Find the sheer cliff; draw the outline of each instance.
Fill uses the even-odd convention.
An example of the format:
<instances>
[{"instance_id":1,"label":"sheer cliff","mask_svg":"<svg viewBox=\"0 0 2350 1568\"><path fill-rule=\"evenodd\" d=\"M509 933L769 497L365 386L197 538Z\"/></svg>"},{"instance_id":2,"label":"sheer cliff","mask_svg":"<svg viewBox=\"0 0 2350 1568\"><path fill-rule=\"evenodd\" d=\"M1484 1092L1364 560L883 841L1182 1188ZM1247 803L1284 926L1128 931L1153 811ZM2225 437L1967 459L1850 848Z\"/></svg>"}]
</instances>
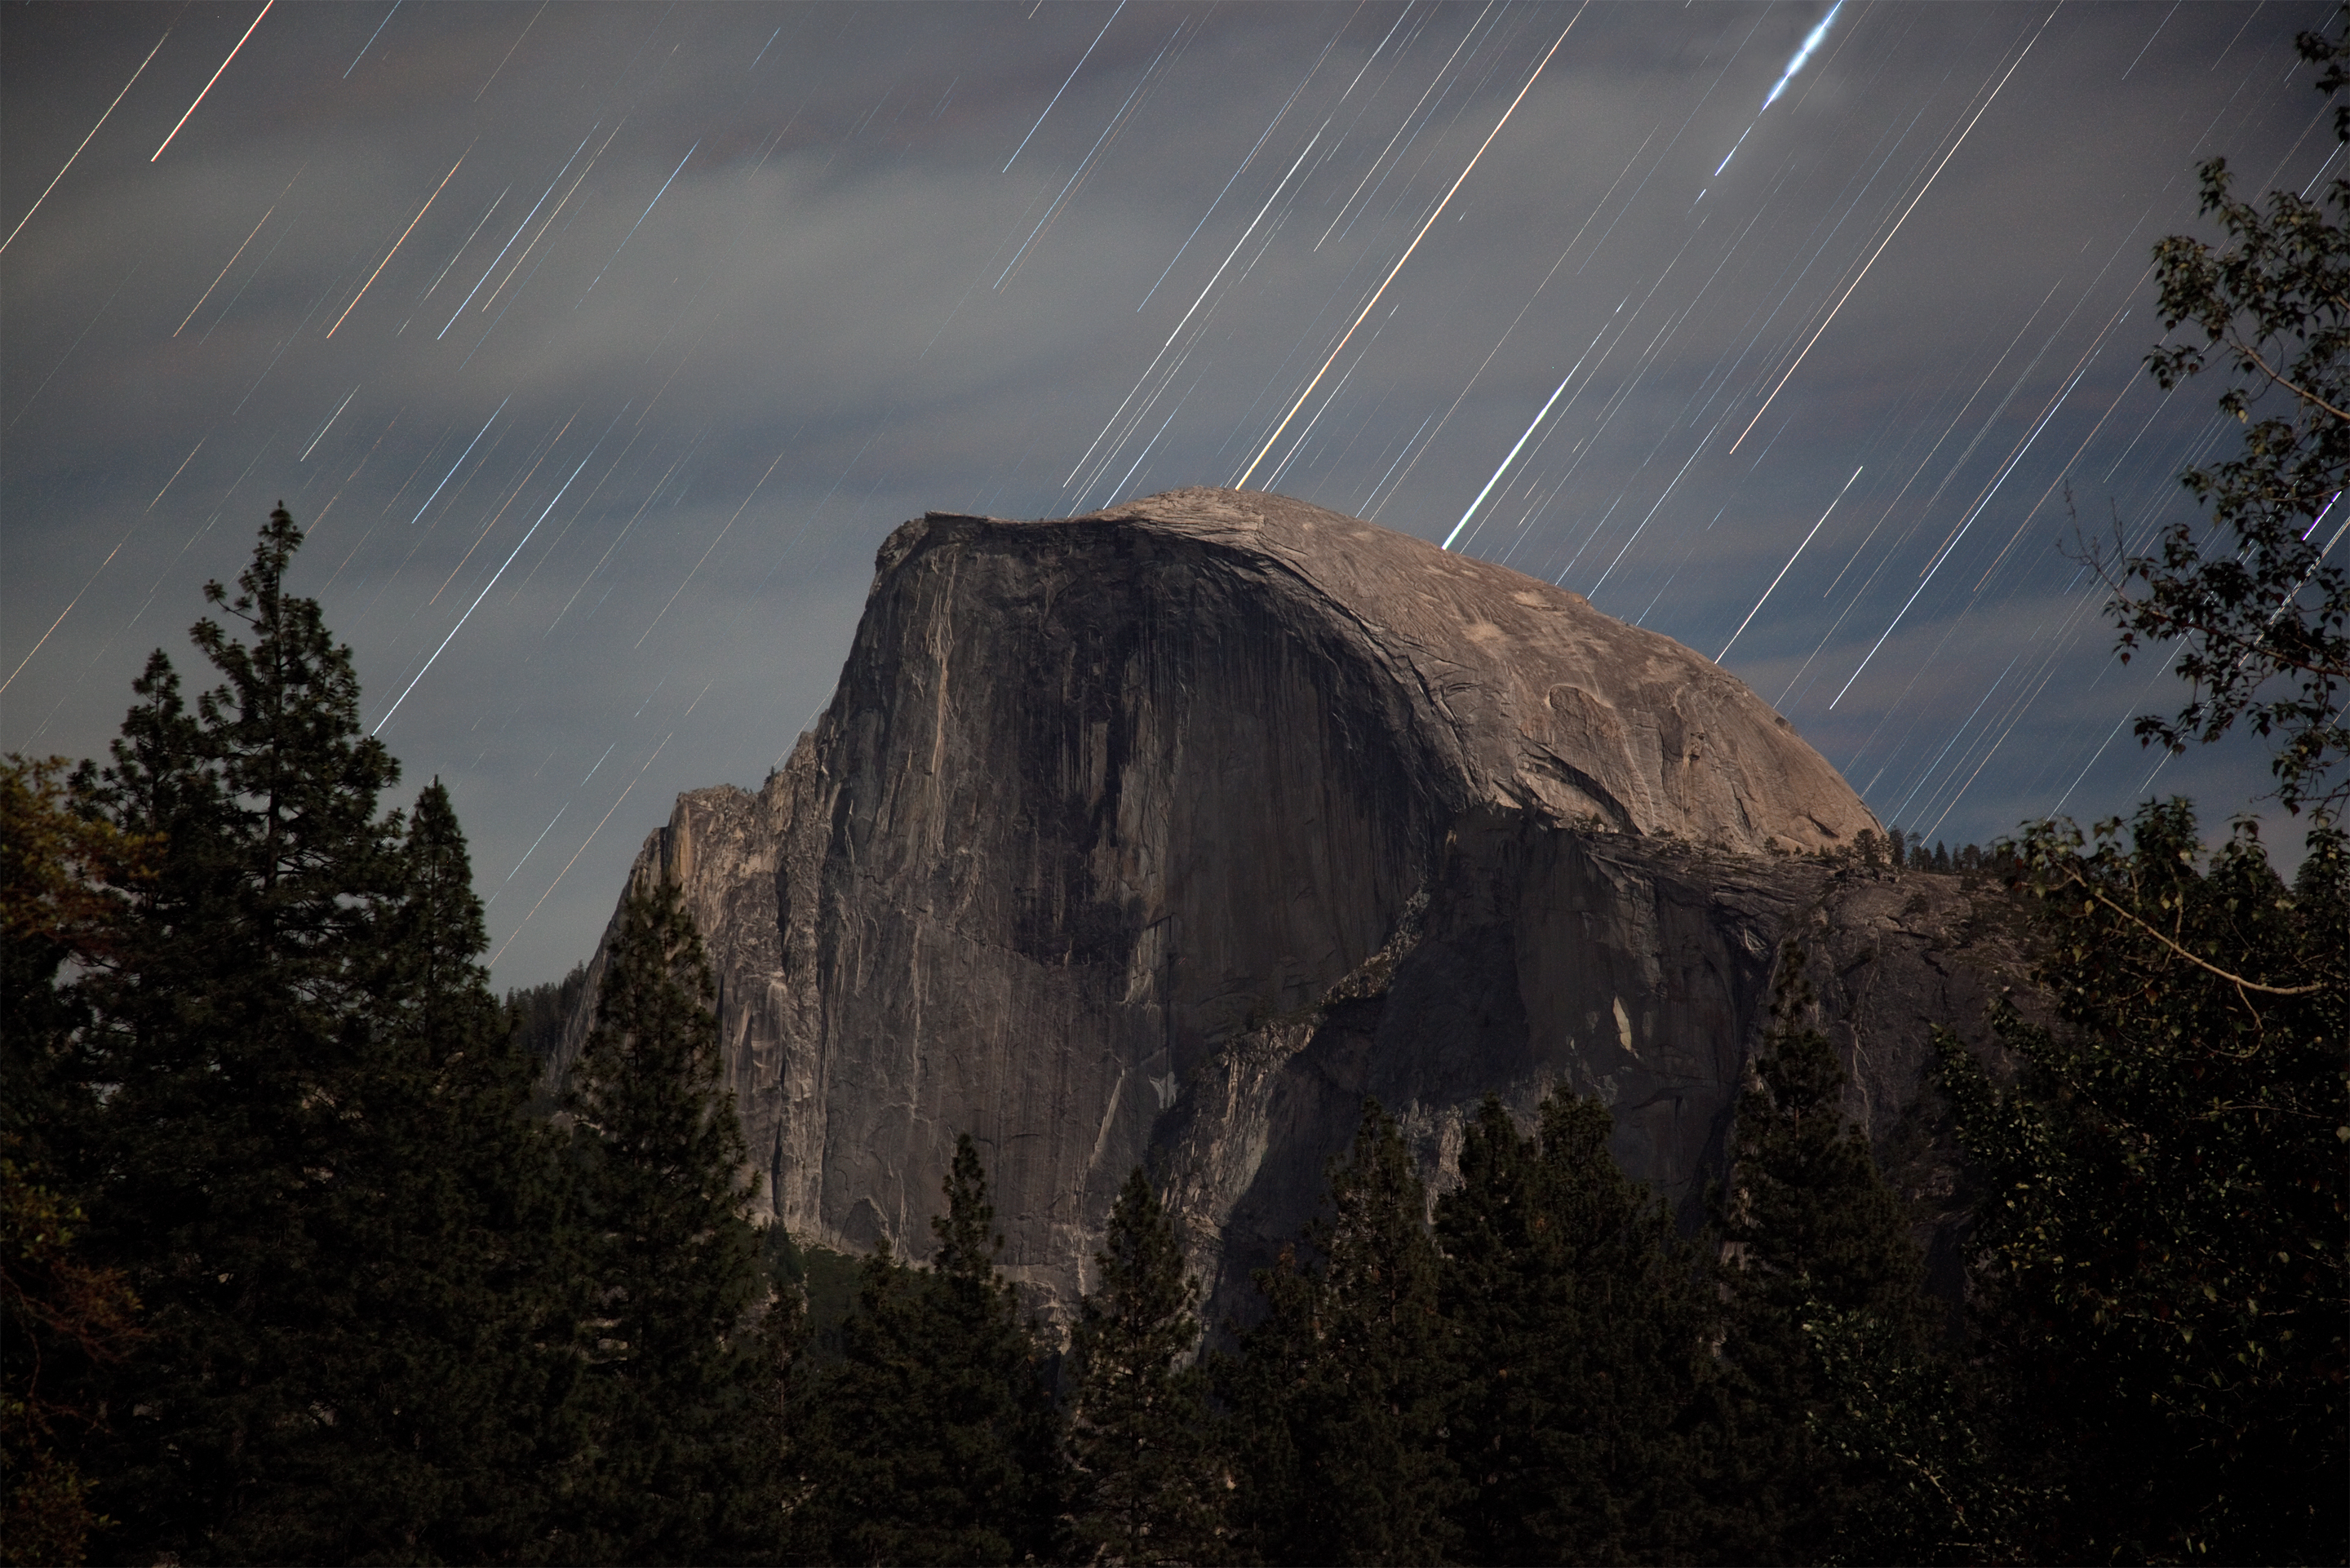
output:
<instances>
[{"instance_id":1,"label":"sheer cliff","mask_svg":"<svg viewBox=\"0 0 2350 1568\"><path fill-rule=\"evenodd\" d=\"M1440 1180L1464 1116L1488 1090L1527 1110L1555 1084L1607 1099L1624 1166L1687 1205L1717 1157L1743 1061L1760 1033L1777 944L1794 933L1819 952L1823 1010L1854 1066L1851 1109L1882 1137L1916 1094L1929 1021L1974 1021L2005 953L1967 937L1966 893L1948 878L1887 877L1824 857L1877 825L1838 774L1742 682L1678 643L1608 618L1573 593L1272 493L1185 489L1079 518L1024 523L933 512L889 536L835 701L764 787L686 794L631 874L679 880L712 950L730 1073L773 1212L798 1235L854 1251L884 1237L920 1256L956 1133L971 1131L987 1157L1010 1271L1056 1313L1083 1288L1116 1186L1139 1162L1167 1185L1221 1313L1246 1307L1246 1272L1297 1231L1368 1094L1399 1114ZM556 1073L585 1035L575 1017Z\"/></svg>"}]
</instances>

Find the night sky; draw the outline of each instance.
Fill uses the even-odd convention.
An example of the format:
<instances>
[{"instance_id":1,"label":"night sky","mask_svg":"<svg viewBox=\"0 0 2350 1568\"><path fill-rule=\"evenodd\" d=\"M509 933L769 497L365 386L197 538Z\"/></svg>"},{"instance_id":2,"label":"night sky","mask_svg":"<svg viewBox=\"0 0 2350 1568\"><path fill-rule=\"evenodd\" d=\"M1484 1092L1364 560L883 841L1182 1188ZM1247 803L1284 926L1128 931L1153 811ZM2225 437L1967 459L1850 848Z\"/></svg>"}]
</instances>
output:
<instances>
[{"instance_id":1,"label":"night sky","mask_svg":"<svg viewBox=\"0 0 2350 1568\"><path fill-rule=\"evenodd\" d=\"M2235 440L2211 377L2165 398L2140 364L2158 339L2149 247L2196 224L2195 165L2224 153L2247 190L2304 185L2337 166L2329 115L2291 46L2330 5L9 5L0 39L0 749L102 756L149 649L207 674L183 635L280 498L310 535L292 578L357 651L367 711L416 785L442 777L470 835L502 985L549 980L591 951L635 849L682 788L761 782L829 697L883 536L926 508L1058 516L1189 483L1274 489L1549 578L1724 662L1791 718L1888 822L1960 844L2057 809L2089 821L2157 792L2194 794L2215 828L2268 786L2264 755L2247 742L2156 764L2126 720L2180 698L2160 656L2121 668L2074 531L2143 538L2193 508L2176 473Z\"/></svg>"}]
</instances>

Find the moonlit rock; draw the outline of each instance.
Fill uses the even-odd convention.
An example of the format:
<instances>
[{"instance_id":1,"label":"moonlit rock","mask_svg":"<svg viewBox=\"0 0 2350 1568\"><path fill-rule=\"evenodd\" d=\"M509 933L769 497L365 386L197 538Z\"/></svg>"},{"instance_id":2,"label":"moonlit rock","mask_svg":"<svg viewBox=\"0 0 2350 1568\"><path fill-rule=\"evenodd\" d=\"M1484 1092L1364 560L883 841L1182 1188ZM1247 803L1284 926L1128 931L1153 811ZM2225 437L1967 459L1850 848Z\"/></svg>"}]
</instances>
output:
<instances>
[{"instance_id":1,"label":"moonlit rock","mask_svg":"<svg viewBox=\"0 0 2350 1568\"><path fill-rule=\"evenodd\" d=\"M1573 593L1360 521L1270 493L1188 488L1076 518L1029 523L933 512L889 537L835 700L764 788L692 791L647 842L631 876L676 879L712 948L726 1060L769 1210L803 1240L925 1256L956 1134L972 1133L986 1161L1008 1269L1032 1306L1063 1319L1088 1282L1114 1192L1137 1163L1148 1166L1183 1224L1213 1314L1251 1310L1248 1278L1310 1215L1369 1095L1399 1116L1431 1181L1449 1179L1464 1121L1489 1090L1524 1115L1553 1087L1601 1096L1614 1110L1617 1159L1692 1215L1766 1015L1774 954L1791 932L1814 949L1824 1017L1854 1070L1847 1108L1880 1134L1916 1095L1930 1021L1977 1026L1998 959L1951 940L1965 900L1955 879L1874 872L1808 852L1847 848L1877 824L1840 775L1742 682L1675 641L1607 618ZM551 1072L565 1072L592 1013L593 985Z\"/></svg>"}]
</instances>

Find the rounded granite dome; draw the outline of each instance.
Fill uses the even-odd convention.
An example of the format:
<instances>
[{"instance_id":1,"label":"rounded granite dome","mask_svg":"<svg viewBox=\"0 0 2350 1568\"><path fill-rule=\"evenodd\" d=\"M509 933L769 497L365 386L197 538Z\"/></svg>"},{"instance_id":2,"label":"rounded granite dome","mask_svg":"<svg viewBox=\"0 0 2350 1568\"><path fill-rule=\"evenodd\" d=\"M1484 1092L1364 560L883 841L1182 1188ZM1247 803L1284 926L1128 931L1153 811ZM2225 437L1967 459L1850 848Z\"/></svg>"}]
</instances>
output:
<instances>
[{"instance_id":1,"label":"rounded granite dome","mask_svg":"<svg viewBox=\"0 0 2350 1568\"><path fill-rule=\"evenodd\" d=\"M1419 740L1455 770L1467 804L1492 805L1639 835L1663 834L1742 851L1834 848L1880 825L1840 774L1743 682L1680 643L1600 613L1575 593L1352 517L1268 493L1186 487L1085 516L1024 524L935 514L898 535L882 552L885 571L945 524L1128 533L1160 547L1197 549L1201 570L1227 574L1281 603L1282 618L1307 618L1393 676Z\"/></svg>"},{"instance_id":2,"label":"rounded granite dome","mask_svg":"<svg viewBox=\"0 0 2350 1568\"><path fill-rule=\"evenodd\" d=\"M1617 1159L1664 1192L1693 1193L1740 1087L1745 1048L1766 1012L1772 954L1835 879L1820 862L1756 851L1836 846L1876 825L1839 775L1743 684L1669 639L1623 625L1555 587L1355 519L1263 493L1185 489L1080 517L1029 523L933 512L889 535L833 701L761 791L695 791L647 844L632 875L678 881L712 950L727 1069L773 1214L796 1236L855 1252L882 1241L919 1249L958 1131L980 1142L1008 1243L1002 1262L1038 1309L1066 1321L1121 1179L1139 1164L1159 1174L1220 1314L1245 1310L1250 1273L1296 1233L1368 1095L1419 1128L1425 1160L1491 1091L1522 1114L1562 1083L1615 1107ZM589 1032L584 1009L567 1027L557 1078ZM1870 1060L1914 1062L1922 1026ZM1664 835L1738 853L1693 855L1652 840ZM1865 919L1872 957L1896 944ZM1980 1015L1975 997L1934 1017Z\"/></svg>"}]
</instances>

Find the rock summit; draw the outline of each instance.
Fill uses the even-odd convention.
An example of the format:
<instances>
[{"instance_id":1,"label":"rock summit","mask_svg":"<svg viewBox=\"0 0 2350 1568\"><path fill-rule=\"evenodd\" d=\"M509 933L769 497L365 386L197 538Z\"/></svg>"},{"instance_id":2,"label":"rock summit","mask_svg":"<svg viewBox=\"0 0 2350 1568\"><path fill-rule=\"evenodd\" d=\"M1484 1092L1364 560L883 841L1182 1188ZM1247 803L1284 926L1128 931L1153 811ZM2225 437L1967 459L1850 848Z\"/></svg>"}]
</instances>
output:
<instances>
[{"instance_id":1,"label":"rock summit","mask_svg":"<svg viewBox=\"0 0 2350 1568\"><path fill-rule=\"evenodd\" d=\"M1368 1094L1399 1116L1434 1180L1446 1179L1463 1118L1489 1091L1526 1112L1554 1085L1603 1096L1615 1110L1618 1160L1688 1209L1718 1156L1744 1062L1761 1033L1777 946L1791 932L1825 952L1822 1008L1853 1066L1852 1112L1881 1134L1917 1089L1928 1021L1979 1017L1986 966L1950 950L1960 896L1950 879L1858 875L1845 851L1878 825L1839 774L1742 682L1672 639L1613 620L1571 592L1364 522L1271 493L1187 488L1083 516L1030 523L933 512L889 536L834 701L763 788L692 791L647 842L631 875L678 880L712 948L729 1071L773 1215L804 1239L858 1251L882 1239L920 1258L957 1133L972 1133L987 1160L1008 1272L1056 1316L1086 1288L1115 1189L1145 1163L1184 1222L1215 1314L1249 1310L1247 1275L1307 1218ZM585 1036L594 985L552 1070L559 1075Z\"/></svg>"}]
</instances>

